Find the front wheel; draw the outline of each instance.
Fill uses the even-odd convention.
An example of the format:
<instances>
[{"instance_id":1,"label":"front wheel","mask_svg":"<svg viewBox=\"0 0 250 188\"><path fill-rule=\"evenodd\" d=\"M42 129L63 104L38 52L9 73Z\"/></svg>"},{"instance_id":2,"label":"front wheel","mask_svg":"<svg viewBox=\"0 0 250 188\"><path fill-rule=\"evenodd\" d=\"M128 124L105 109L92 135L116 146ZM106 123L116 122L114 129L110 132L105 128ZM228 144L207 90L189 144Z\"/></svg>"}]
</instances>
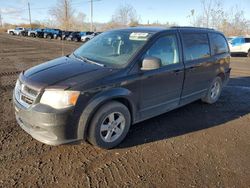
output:
<instances>
[{"instance_id":1,"label":"front wheel","mask_svg":"<svg viewBox=\"0 0 250 188\"><path fill-rule=\"evenodd\" d=\"M112 101L114 102L109 102L100 107L94 115L89 128L88 135L88 141L92 144L105 149L109 149L114 147L118 145L126 136L129 130L131 122L131 116L129 111L127 107L124 105L118 102Z\"/></svg>"},{"instance_id":2,"label":"front wheel","mask_svg":"<svg viewBox=\"0 0 250 188\"><path fill-rule=\"evenodd\" d=\"M216 103L219 98L221 94L222 88L222 80L218 75L212 82L212 83L207 92L206 96L202 98L202 101L206 103L211 104Z\"/></svg>"}]
</instances>

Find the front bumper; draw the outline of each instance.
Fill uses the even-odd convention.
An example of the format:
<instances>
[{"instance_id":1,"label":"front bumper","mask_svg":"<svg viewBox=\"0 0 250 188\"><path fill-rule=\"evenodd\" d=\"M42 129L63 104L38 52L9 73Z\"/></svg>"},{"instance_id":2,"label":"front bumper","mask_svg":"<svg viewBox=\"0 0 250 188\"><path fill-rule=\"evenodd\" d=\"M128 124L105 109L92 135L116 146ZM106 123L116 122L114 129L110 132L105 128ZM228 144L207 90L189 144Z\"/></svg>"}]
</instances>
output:
<instances>
[{"instance_id":1,"label":"front bumper","mask_svg":"<svg viewBox=\"0 0 250 188\"><path fill-rule=\"evenodd\" d=\"M26 109L16 100L14 96L13 97L14 105L15 109L15 113L16 119L21 128L24 130L34 138L39 141L46 144L51 145L57 145L64 144L72 142L79 140L81 140L77 138L77 129L76 124L72 123L71 119L73 112L73 108L64 109L62 110L58 110L42 104L36 104Z\"/></svg>"}]
</instances>

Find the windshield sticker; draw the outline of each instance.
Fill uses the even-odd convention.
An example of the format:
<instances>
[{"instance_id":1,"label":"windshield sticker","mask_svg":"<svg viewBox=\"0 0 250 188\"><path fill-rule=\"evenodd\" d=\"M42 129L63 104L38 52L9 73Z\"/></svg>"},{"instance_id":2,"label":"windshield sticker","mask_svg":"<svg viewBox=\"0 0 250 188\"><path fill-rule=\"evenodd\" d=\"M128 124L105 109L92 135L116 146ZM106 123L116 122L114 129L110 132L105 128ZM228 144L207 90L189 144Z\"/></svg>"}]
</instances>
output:
<instances>
[{"instance_id":1,"label":"windshield sticker","mask_svg":"<svg viewBox=\"0 0 250 188\"><path fill-rule=\"evenodd\" d=\"M148 39L149 33L134 32L130 34L129 39L131 40L135 40L146 41Z\"/></svg>"}]
</instances>

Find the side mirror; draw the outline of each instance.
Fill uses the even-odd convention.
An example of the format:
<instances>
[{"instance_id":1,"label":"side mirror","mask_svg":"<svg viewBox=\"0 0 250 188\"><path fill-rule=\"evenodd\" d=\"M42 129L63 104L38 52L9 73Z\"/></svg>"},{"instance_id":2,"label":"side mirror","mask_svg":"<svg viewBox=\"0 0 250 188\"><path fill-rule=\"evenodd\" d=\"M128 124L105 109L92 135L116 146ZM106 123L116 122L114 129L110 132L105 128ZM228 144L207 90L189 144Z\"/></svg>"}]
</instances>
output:
<instances>
[{"instance_id":1,"label":"side mirror","mask_svg":"<svg viewBox=\"0 0 250 188\"><path fill-rule=\"evenodd\" d=\"M145 57L143 60L141 70L145 70L144 71L157 69L161 67L161 59L154 57Z\"/></svg>"}]
</instances>

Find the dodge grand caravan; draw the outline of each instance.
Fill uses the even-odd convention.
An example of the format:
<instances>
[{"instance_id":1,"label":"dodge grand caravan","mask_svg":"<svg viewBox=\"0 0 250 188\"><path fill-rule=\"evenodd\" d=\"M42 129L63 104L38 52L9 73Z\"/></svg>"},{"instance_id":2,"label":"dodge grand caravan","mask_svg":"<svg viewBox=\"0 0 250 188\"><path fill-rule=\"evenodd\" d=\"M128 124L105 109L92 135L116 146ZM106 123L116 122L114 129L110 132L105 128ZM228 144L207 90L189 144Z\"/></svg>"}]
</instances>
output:
<instances>
[{"instance_id":1,"label":"dodge grand caravan","mask_svg":"<svg viewBox=\"0 0 250 188\"><path fill-rule=\"evenodd\" d=\"M200 99L205 102L211 104L217 102L223 87L228 82L230 71L230 53L227 41L223 34L212 29L184 27L161 28L135 27L108 31L97 36L77 49L71 54L31 68L21 73L17 81L13 94L16 118L19 125L34 138L44 143L52 145L58 145L80 140L85 140L102 148L111 148L117 146L125 137L131 125L174 109Z\"/></svg>"}]
</instances>

